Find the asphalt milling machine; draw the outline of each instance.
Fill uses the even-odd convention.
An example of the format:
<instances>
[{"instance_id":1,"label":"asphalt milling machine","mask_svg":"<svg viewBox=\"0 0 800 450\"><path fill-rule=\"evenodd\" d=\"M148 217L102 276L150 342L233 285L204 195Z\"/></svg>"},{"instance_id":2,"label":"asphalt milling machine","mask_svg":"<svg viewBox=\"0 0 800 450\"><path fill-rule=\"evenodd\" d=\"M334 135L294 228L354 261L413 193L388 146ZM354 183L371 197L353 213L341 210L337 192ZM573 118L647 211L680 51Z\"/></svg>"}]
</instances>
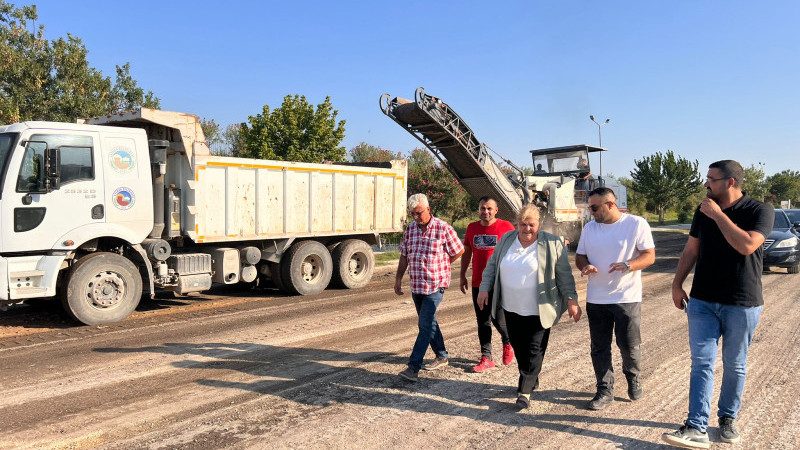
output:
<instances>
[{"instance_id":1,"label":"asphalt milling machine","mask_svg":"<svg viewBox=\"0 0 800 450\"><path fill-rule=\"evenodd\" d=\"M521 168L493 151L489 146L478 140L473 131L461 117L442 99L427 94L420 86L415 92L414 101L384 94L380 97L379 104L383 112L422 143L447 168L466 191L475 199L490 195L497 199L500 218L513 222L522 205L533 204L540 208L543 229L562 237L574 247L577 243L584 224L591 219L587 206L587 192L599 186L609 187L615 192L619 209L627 211L626 188L613 179L598 177L584 181L579 176L591 171L589 154L607 149L586 145L578 145L532 150L533 175L525 176ZM507 167L499 165L489 152L498 156Z\"/></svg>"}]
</instances>

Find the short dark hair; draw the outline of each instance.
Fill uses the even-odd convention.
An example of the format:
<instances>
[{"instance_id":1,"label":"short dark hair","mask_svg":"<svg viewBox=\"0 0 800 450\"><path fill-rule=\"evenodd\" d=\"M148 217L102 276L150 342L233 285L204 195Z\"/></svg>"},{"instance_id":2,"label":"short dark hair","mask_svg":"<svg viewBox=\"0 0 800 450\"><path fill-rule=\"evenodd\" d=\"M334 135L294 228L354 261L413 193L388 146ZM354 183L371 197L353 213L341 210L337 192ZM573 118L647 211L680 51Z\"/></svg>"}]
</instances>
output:
<instances>
[{"instance_id":1,"label":"short dark hair","mask_svg":"<svg viewBox=\"0 0 800 450\"><path fill-rule=\"evenodd\" d=\"M724 178L732 178L735 180L734 187L740 188L744 177L744 172L740 163L734 160L720 160L709 165L709 169L713 168L718 169Z\"/></svg>"},{"instance_id":2,"label":"short dark hair","mask_svg":"<svg viewBox=\"0 0 800 450\"><path fill-rule=\"evenodd\" d=\"M591 190L588 194L587 198L595 195L603 197L608 196L610 196L616 200L616 196L613 190L607 187L598 187L598 188Z\"/></svg>"},{"instance_id":3,"label":"short dark hair","mask_svg":"<svg viewBox=\"0 0 800 450\"><path fill-rule=\"evenodd\" d=\"M492 196L482 196L478 201L478 203L485 202L489 201L490 200L494 201L497 206L498 202L497 199Z\"/></svg>"}]
</instances>

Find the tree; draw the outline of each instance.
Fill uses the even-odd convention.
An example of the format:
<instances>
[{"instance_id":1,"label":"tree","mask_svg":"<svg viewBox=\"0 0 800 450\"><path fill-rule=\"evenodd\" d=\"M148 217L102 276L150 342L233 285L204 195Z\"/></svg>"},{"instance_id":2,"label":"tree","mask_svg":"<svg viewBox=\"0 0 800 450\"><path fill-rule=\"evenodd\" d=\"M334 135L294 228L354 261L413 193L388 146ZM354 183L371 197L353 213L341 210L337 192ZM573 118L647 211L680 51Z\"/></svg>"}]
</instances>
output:
<instances>
[{"instance_id":1,"label":"tree","mask_svg":"<svg viewBox=\"0 0 800 450\"><path fill-rule=\"evenodd\" d=\"M211 154L224 156L228 154L227 149L222 149L223 145L223 137L220 125L213 119L208 120L205 118L201 118L200 125L204 135L206 143L210 150Z\"/></svg>"},{"instance_id":2,"label":"tree","mask_svg":"<svg viewBox=\"0 0 800 450\"><path fill-rule=\"evenodd\" d=\"M698 171L698 160L693 162L681 157L676 157L672 151L668 150L665 154L658 152L641 160L633 160L636 167L630 174L633 181L633 189L646 197L651 202L659 218L659 223L663 223L666 210L678 204L696 192L702 184Z\"/></svg>"},{"instance_id":3,"label":"tree","mask_svg":"<svg viewBox=\"0 0 800 450\"><path fill-rule=\"evenodd\" d=\"M767 177L766 181L769 186L769 199L776 206L780 204L780 201L790 200L793 205L800 204L800 172L792 170L786 170Z\"/></svg>"},{"instance_id":4,"label":"tree","mask_svg":"<svg viewBox=\"0 0 800 450\"><path fill-rule=\"evenodd\" d=\"M241 124L232 124L225 128L223 135L223 139L224 145L230 156L238 156L242 155L245 146L241 130Z\"/></svg>"},{"instance_id":5,"label":"tree","mask_svg":"<svg viewBox=\"0 0 800 450\"><path fill-rule=\"evenodd\" d=\"M116 66L116 81L111 91L111 112L117 112L134 110L141 106L141 107L160 109L160 101L151 91L145 92L132 77L130 74L130 63L127 63L122 66Z\"/></svg>"},{"instance_id":6,"label":"tree","mask_svg":"<svg viewBox=\"0 0 800 450\"><path fill-rule=\"evenodd\" d=\"M403 155L399 152L395 152L361 142L361 143L353 147L349 151L349 158L351 162L386 162L397 159L403 159Z\"/></svg>"},{"instance_id":7,"label":"tree","mask_svg":"<svg viewBox=\"0 0 800 450\"><path fill-rule=\"evenodd\" d=\"M742 185L742 190L755 200L763 201L767 195L768 187L762 162L757 164L759 165L753 164L748 167L744 168L744 179Z\"/></svg>"},{"instance_id":8,"label":"tree","mask_svg":"<svg viewBox=\"0 0 800 450\"><path fill-rule=\"evenodd\" d=\"M87 59L88 52L81 40L71 34L51 41L44 38L44 26L40 24L34 31L30 31L29 21L35 23L38 18L36 5L19 7L0 0L0 124L31 120L73 121L77 118L103 115L141 106L158 107L160 101L150 92L145 93L131 77L129 63L117 68L117 83L112 85L110 78L103 76L102 72L90 66Z\"/></svg>"},{"instance_id":9,"label":"tree","mask_svg":"<svg viewBox=\"0 0 800 450\"><path fill-rule=\"evenodd\" d=\"M447 169L437 162L429 152L423 149L414 149L409 160L409 177L408 190L409 194L422 193L428 197L432 212L437 216L446 218L451 223L463 218L469 217L477 208L477 204Z\"/></svg>"},{"instance_id":10,"label":"tree","mask_svg":"<svg viewBox=\"0 0 800 450\"><path fill-rule=\"evenodd\" d=\"M346 151L340 144L344 137L344 120L336 122L338 111L332 109L330 97L326 97L324 102L314 107L306 100L305 96L287 95L283 100L282 106L270 112L269 105L264 105L262 113L248 118L249 123L242 123L240 131L244 146L241 156L264 159L271 159L317 163L325 161L343 162Z\"/></svg>"}]
</instances>

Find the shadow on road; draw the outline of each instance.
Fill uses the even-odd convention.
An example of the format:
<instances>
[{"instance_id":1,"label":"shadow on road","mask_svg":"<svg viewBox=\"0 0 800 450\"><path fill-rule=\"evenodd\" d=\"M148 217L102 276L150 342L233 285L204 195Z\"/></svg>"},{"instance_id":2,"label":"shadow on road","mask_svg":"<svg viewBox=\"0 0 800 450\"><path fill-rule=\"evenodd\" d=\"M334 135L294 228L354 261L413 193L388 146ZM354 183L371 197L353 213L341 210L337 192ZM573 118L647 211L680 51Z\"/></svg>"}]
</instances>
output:
<instances>
[{"instance_id":1,"label":"shadow on road","mask_svg":"<svg viewBox=\"0 0 800 450\"><path fill-rule=\"evenodd\" d=\"M607 440L626 447L647 448L661 448L660 444L584 428L580 424L610 424L668 430L675 424L632 419L601 417L582 409L592 395L586 392L576 392L564 389L538 390L533 394L532 403L543 402L576 410L575 414L539 414L519 413L514 406L516 386L499 385L477 381L456 380L447 378L448 370L463 371L460 365L432 373L422 371L418 384L405 381L393 373L378 372L366 369L372 364L395 364L399 373L408 359L386 352L367 352L351 353L327 349L284 347L247 343L206 343L202 344L169 343L159 346L132 348L95 348L100 353L134 353L145 352L188 357L172 363L175 367L198 372L197 384L218 389L230 389L280 397L291 401L322 408L339 403L388 408L422 413L466 417L476 420L518 427L532 427ZM212 376L216 370L223 376L232 370L253 376L253 381L233 381Z\"/></svg>"}]
</instances>

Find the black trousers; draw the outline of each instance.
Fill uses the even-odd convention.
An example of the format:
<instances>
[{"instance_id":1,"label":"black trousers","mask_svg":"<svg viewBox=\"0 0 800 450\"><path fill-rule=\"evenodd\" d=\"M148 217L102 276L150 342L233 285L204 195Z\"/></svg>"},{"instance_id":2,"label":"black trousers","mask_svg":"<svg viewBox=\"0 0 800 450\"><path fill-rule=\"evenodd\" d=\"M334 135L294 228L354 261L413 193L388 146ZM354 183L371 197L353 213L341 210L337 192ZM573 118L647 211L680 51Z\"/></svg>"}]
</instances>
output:
<instances>
[{"instance_id":1,"label":"black trousers","mask_svg":"<svg viewBox=\"0 0 800 450\"><path fill-rule=\"evenodd\" d=\"M478 335L482 355L492 360L492 348L491 344L492 334L492 324L496 328L501 337L502 342L505 346L510 343L505 320L504 310L500 307L494 319L491 317L493 295L493 291L489 291L489 300L482 310L478 308L477 299L479 292L479 287L472 287L472 299L477 321Z\"/></svg>"},{"instance_id":2,"label":"black trousers","mask_svg":"<svg viewBox=\"0 0 800 450\"><path fill-rule=\"evenodd\" d=\"M543 329L539 316L524 316L504 310L510 342L514 350L520 375L517 392L521 394L529 394L538 387L538 379L549 340L550 328Z\"/></svg>"},{"instance_id":3,"label":"black trousers","mask_svg":"<svg viewBox=\"0 0 800 450\"><path fill-rule=\"evenodd\" d=\"M622 356L622 369L627 378L636 377L640 374L641 352L641 336L640 332L641 312L641 303L599 304L587 302L586 307L590 330L591 350L591 357L596 377L597 392L603 392L613 394L614 382L611 349L612 335L616 333L616 342Z\"/></svg>"}]
</instances>

